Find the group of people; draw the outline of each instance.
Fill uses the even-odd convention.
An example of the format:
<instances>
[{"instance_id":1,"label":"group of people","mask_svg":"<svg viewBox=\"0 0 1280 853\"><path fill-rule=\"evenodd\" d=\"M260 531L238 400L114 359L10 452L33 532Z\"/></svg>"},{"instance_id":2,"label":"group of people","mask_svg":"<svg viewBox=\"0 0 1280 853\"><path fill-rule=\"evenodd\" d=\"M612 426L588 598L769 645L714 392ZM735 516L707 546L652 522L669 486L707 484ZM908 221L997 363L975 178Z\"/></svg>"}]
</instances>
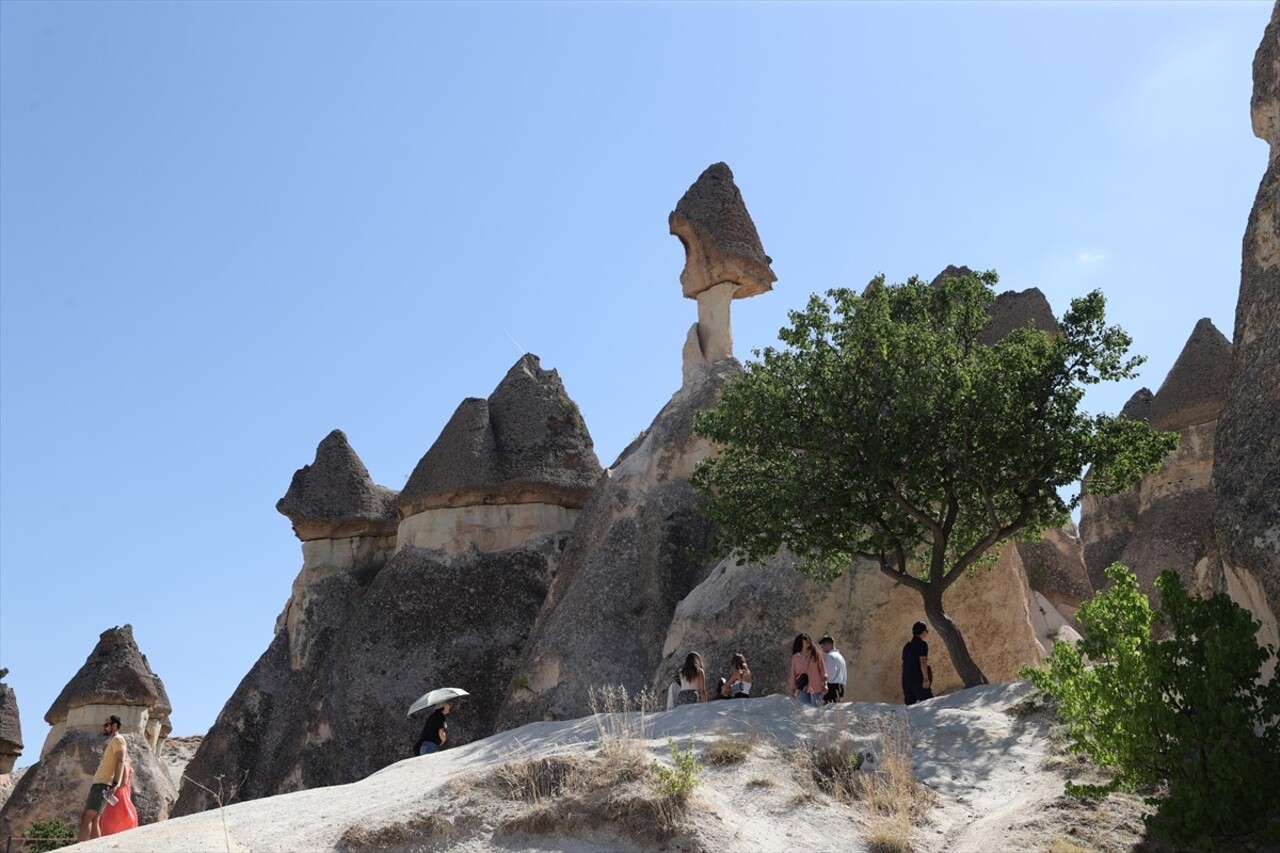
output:
<instances>
[{"instance_id":1,"label":"group of people","mask_svg":"<svg viewBox=\"0 0 1280 853\"><path fill-rule=\"evenodd\" d=\"M690 652L669 687L667 698L667 710L677 706L721 699L737 699L750 697L753 683L751 671L745 656L739 652L731 656L727 677L719 677L713 691L708 691L706 675L701 656L696 652Z\"/></svg>"},{"instance_id":2,"label":"group of people","mask_svg":"<svg viewBox=\"0 0 1280 853\"><path fill-rule=\"evenodd\" d=\"M834 638L829 634L822 636L815 647L809 634L801 632L793 641L790 669L790 697L815 708L843 701L847 680L847 662L835 646ZM732 656L727 677L719 678L713 695L708 691L702 659L698 652L690 652L668 690L667 708L719 699L750 697L752 685L751 672L744 655L737 653ZM905 704L909 706L933 697L931 668L928 661L927 625L917 621L912 628L912 638L902 649L902 687Z\"/></svg>"}]
</instances>

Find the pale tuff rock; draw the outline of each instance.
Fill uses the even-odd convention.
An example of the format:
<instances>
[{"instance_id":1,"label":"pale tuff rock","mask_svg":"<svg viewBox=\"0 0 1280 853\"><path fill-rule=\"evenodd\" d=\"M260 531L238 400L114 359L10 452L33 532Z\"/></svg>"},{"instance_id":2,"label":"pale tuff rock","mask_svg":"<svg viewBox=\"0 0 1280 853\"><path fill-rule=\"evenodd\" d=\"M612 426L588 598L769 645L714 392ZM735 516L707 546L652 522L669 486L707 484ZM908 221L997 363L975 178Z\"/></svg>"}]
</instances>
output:
<instances>
[{"instance_id":1,"label":"pale tuff rock","mask_svg":"<svg viewBox=\"0 0 1280 853\"><path fill-rule=\"evenodd\" d=\"M336 428L317 447L314 463L296 471L286 495L275 505L278 511L289 518L299 539L304 541L359 536L385 537L394 534L396 522L395 507L396 492L373 482L365 466L351 447L344 433Z\"/></svg>"},{"instance_id":2,"label":"pale tuff rock","mask_svg":"<svg viewBox=\"0 0 1280 853\"><path fill-rule=\"evenodd\" d=\"M792 638L803 631L816 641L824 632L833 635L848 664L847 700L901 703L901 648L911 637L911 624L925 618L920 594L892 580L870 561L859 561L832 583L820 582L794 571L795 559L783 553L764 565L737 565L734 558L725 559L678 604L663 646L663 658L652 677L651 686L664 691L689 651L700 652L710 680L727 674L730 657L739 652L747 656L755 679L752 694L788 693ZM960 629L973 656L991 681L1014 680L1019 667L1036 664L1044 654L1033 624L1032 597L1016 547L1005 546L992 567L957 581L945 594L946 610ZM934 640L929 651L937 691L945 692L963 687L940 640Z\"/></svg>"},{"instance_id":3,"label":"pale tuff rock","mask_svg":"<svg viewBox=\"0 0 1280 853\"><path fill-rule=\"evenodd\" d=\"M101 724L110 714L120 717L135 775L133 799L142 824L164 820L178 795L158 754L170 730L169 715L172 709L162 682L152 671L133 638L129 624L104 631L92 653L55 700L44 719L53 726L37 763L26 769L0 812L0 837L19 836L36 820L56 818L77 827L92 778L105 747Z\"/></svg>"},{"instance_id":4,"label":"pale tuff rock","mask_svg":"<svg viewBox=\"0 0 1280 853\"><path fill-rule=\"evenodd\" d=\"M1151 398L1144 388L1129 401L1123 412L1126 416L1148 418L1154 429L1179 431L1179 444L1157 471L1144 477L1138 486L1121 495L1099 498L1088 495L1083 503L1081 528L1089 574L1098 589L1105 583L1104 569L1117 560L1133 570L1147 594L1154 592L1154 579L1165 569L1176 571L1192 591L1210 593L1221 587L1217 574L1205 570L1215 550L1212 522L1215 502L1209 479L1214 463L1214 440L1231 358L1231 347L1207 318L1199 321L1159 391Z\"/></svg>"},{"instance_id":5,"label":"pale tuff rock","mask_svg":"<svg viewBox=\"0 0 1280 853\"><path fill-rule=\"evenodd\" d=\"M1254 602L1250 609L1263 623L1262 635L1275 641L1280 607L1280 400L1280 211L1276 202L1280 197L1280 123L1280 4L1276 5L1254 60L1253 125L1255 133L1270 145L1269 158L1247 224L1242 247L1241 281L1233 334L1233 364L1216 436L1213 487L1216 506L1215 530L1228 588L1240 589L1243 599Z\"/></svg>"},{"instance_id":6,"label":"pale tuff rock","mask_svg":"<svg viewBox=\"0 0 1280 853\"><path fill-rule=\"evenodd\" d=\"M576 404L569 398L556 370L543 370L537 355L522 355L487 400L472 398L463 401L440 435L415 468L398 500L401 521L431 509L499 504L548 504L576 510L583 506L602 470L589 433Z\"/></svg>"},{"instance_id":7,"label":"pale tuff rock","mask_svg":"<svg viewBox=\"0 0 1280 853\"><path fill-rule=\"evenodd\" d=\"M23 745L19 712L14 690L2 681L10 670L0 668L0 777L9 774L12 770L17 758L22 754Z\"/></svg>"},{"instance_id":8,"label":"pale tuff rock","mask_svg":"<svg viewBox=\"0 0 1280 853\"><path fill-rule=\"evenodd\" d=\"M1116 495L1097 496L1085 493L1082 502L1080 533L1089 580L1094 589L1101 590L1109 583L1103 570L1118 560L1133 534L1139 511L1139 490L1132 489ZM1121 414L1133 420L1148 421L1154 397L1150 390L1144 387L1134 394L1122 409Z\"/></svg>"},{"instance_id":9,"label":"pale tuff rock","mask_svg":"<svg viewBox=\"0 0 1280 853\"><path fill-rule=\"evenodd\" d=\"M1063 527L1047 530L1039 541L1019 540L1017 546L1031 589L1068 621L1073 623L1080 603L1092 597L1095 592L1085 562L1082 541L1074 523L1069 521Z\"/></svg>"},{"instance_id":10,"label":"pale tuff rock","mask_svg":"<svg viewBox=\"0 0 1280 853\"><path fill-rule=\"evenodd\" d=\"M169 719L172 706L162 683L152 670L133 637L131 625L105 630L85 663L62 690L45 715L45 720L53 727L42 750L42 758L68 731L75 730L98 733L105 717L114 714L122 719L121 732L141 734L155 752L172 728Z\"/></svg>"},{"instance_id":11,"label":"pale tuff rock","mask_svg":"<svg viewBox=\"0 0 1280 853\"><path fill-rule=\"evenodd\" d=\"M707 574L711 526L699 513L700 501L687 479L698 462L712 452L710 443L692 433L693 417L717 402L723 382L740 370L736 361L725 360L700 375L696 382L677 393L645 432L624 451L597 488L578 519L544 605L533 628L518 669L523 687L508 696L498 722L503 729L537 719L579 717L589 712L588 690L604 685L622 685L634 693L646 686L661 657L661 647L677 603Z\"/></svg>"},{"instance_id":12,"label":"pale tuff rock","mask_svg":"<svg viewBox=\"0 0 1280 853\"><path fill-rule=\"evenodd\" d=\"M679 201L669 217L670 233L679 238L687 254L680 278L684 295L698 301L698 321L690 330L683 354L683 370L686 385L693 380L697 371L733 355L730 310L730 301L769 291L776 277L729 167L723 163L716 163L707 168Z\"/></svg>"},{"instance_id":13,"label":"pale tuff rock","mask_svg":"<svg viewBox=\"0 0 1280 853\"><path fill-rule=\"evenodd\" d=\"M325 626L325 621L313 607L323 581L343 573L370 574L381 568L396 548L396 491L377 485L341 430L333 430L317 447L314 462L296 471L286 494L275 507L289 518L302 544L304 563L293 584L290 597L277 622L276 631L288 635L291 667L296 671L305 667L312 648Z\"/></svg>"}]
</instances>

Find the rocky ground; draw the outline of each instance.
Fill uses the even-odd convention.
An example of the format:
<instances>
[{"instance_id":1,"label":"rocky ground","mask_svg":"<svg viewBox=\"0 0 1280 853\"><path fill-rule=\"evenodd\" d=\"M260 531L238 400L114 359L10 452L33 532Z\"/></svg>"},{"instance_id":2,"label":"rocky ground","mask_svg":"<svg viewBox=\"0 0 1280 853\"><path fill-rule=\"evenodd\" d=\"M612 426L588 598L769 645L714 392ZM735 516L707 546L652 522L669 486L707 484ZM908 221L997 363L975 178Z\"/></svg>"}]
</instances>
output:
<instances>
[{"instance_id":1,"label":"rocky ground","mask_svg":"<svg viewBox=\"0 0 1280 853\"><path fill-rule=\"evenodd\" d=\"M435 755L403 760L359 782L251 801L168 821L90 843L82 849L145 851L248 851L435 849L463 850L759 850L840 848L855 851L1106 851L1155 850L1142 838L1142 801L1131 797L1079 803L1063 796L1063 781L1090 771L1067 753L1051 716L1026 701L1030 686L1016 682L961 691L911 709L863 702L810 710L780 696L688 706L661 713L602 714L574 721L534 723ZM690 788L686 798L664 796L661 786ZM863 755L864 768L852 772L844 760Z\"/></svg>"}]
</instances>

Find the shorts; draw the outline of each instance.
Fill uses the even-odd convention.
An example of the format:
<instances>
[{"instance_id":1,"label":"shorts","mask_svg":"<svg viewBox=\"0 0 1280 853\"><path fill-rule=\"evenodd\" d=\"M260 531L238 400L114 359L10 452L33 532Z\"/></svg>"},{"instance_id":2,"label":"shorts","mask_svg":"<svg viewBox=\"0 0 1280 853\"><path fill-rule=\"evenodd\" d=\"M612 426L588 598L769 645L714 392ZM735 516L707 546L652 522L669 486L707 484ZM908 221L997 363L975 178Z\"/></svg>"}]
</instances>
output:
<instances>
[{"instance_id":1,"label":"shorts","mask_svg":"<svg viewBox=\"0 0 1280 853\"><path fill-rule=\"evenodd\" d=\"M675 705L680 706L690 704L697 704L700 700L700 696L697 690L680 690L676 697Z\"/></svg>"},{"instance_id":2,"label":"shorts","mask_svg":"<svg viewBox=\"0 0 1280 853\"><path fill-rule=\"evenodd\" d=\"M419 745L418 754L419 756L423 755L434 754L440 750L440 746L434 742L428 741L424 741Z\"/></svg>"},{"instance_id":3,"label":"shorts","mask_svg":"<svg viewBox=\"0 0 1280 853\"><path fill-rule=\"evenodd\" d=\"M105 810L107 792L108 792L109 785L105 783L95 783L91 785L86 803L86 810L100 813Z\"/></svg>"},{"instance_id":4,"label":"shorts","mask_svg":"<svg viewBox=\"0 0 1280 853\"><path fill-rule=\"evenodd\" d=\"M843 700L845 689L845 685L836 683L829 683L827 692L824 700L826 704L832 704L837 703Z\"/></svg>"},{"instance_id":5,"label":"shorts","mask_svg":"<svg viewBox=\"0 0 1280 853\"><path fill-rule=\"evenodd\" d=\"M913 705L919 702L934 698L934 695L931 688L904 684L903 687L904 697L904 701L907 706Z\"/></svg>"}]
</instances>

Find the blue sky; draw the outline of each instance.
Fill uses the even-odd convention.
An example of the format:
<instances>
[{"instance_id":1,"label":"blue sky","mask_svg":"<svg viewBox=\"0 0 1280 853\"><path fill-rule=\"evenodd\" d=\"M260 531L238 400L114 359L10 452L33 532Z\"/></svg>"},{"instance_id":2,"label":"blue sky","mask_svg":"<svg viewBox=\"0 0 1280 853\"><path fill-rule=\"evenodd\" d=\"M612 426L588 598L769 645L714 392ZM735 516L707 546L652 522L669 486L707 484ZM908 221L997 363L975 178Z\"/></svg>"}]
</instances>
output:
<instances>
[{"instance_id":1,"label":"blue sky","mask_svg":"<svg viewBox=\"0 0 1280 853\"><path fill-rule=\"evenodd\" d=\"M1090 409L1114 411L1142 384L1156 389L1201 316L1231 337L1243 230L1267 153L1250 129L1251 61L1272 8L1268 3L167 3L0 3L0 661L18 695L29 764L48 730L41 717L108 627L127 622L173 698L175 734L202 734L268 643L302 555L275 503L328 430L342 428L378 482L398 489L464 396L486 396L524 349L558 369L608 465L680 385L680 351L696 307L680 295L681 246L667 231L666 215L707 164L730 164L779 278L772 293L734 304L737 354L774 342L788 311L828 287L933 275L950 262L999 270L1002 289L1042 288L1060 315L1073 297L1098 287L1148 363L1139 382L1090 392Z\"/></svg>"}]
</instances>

